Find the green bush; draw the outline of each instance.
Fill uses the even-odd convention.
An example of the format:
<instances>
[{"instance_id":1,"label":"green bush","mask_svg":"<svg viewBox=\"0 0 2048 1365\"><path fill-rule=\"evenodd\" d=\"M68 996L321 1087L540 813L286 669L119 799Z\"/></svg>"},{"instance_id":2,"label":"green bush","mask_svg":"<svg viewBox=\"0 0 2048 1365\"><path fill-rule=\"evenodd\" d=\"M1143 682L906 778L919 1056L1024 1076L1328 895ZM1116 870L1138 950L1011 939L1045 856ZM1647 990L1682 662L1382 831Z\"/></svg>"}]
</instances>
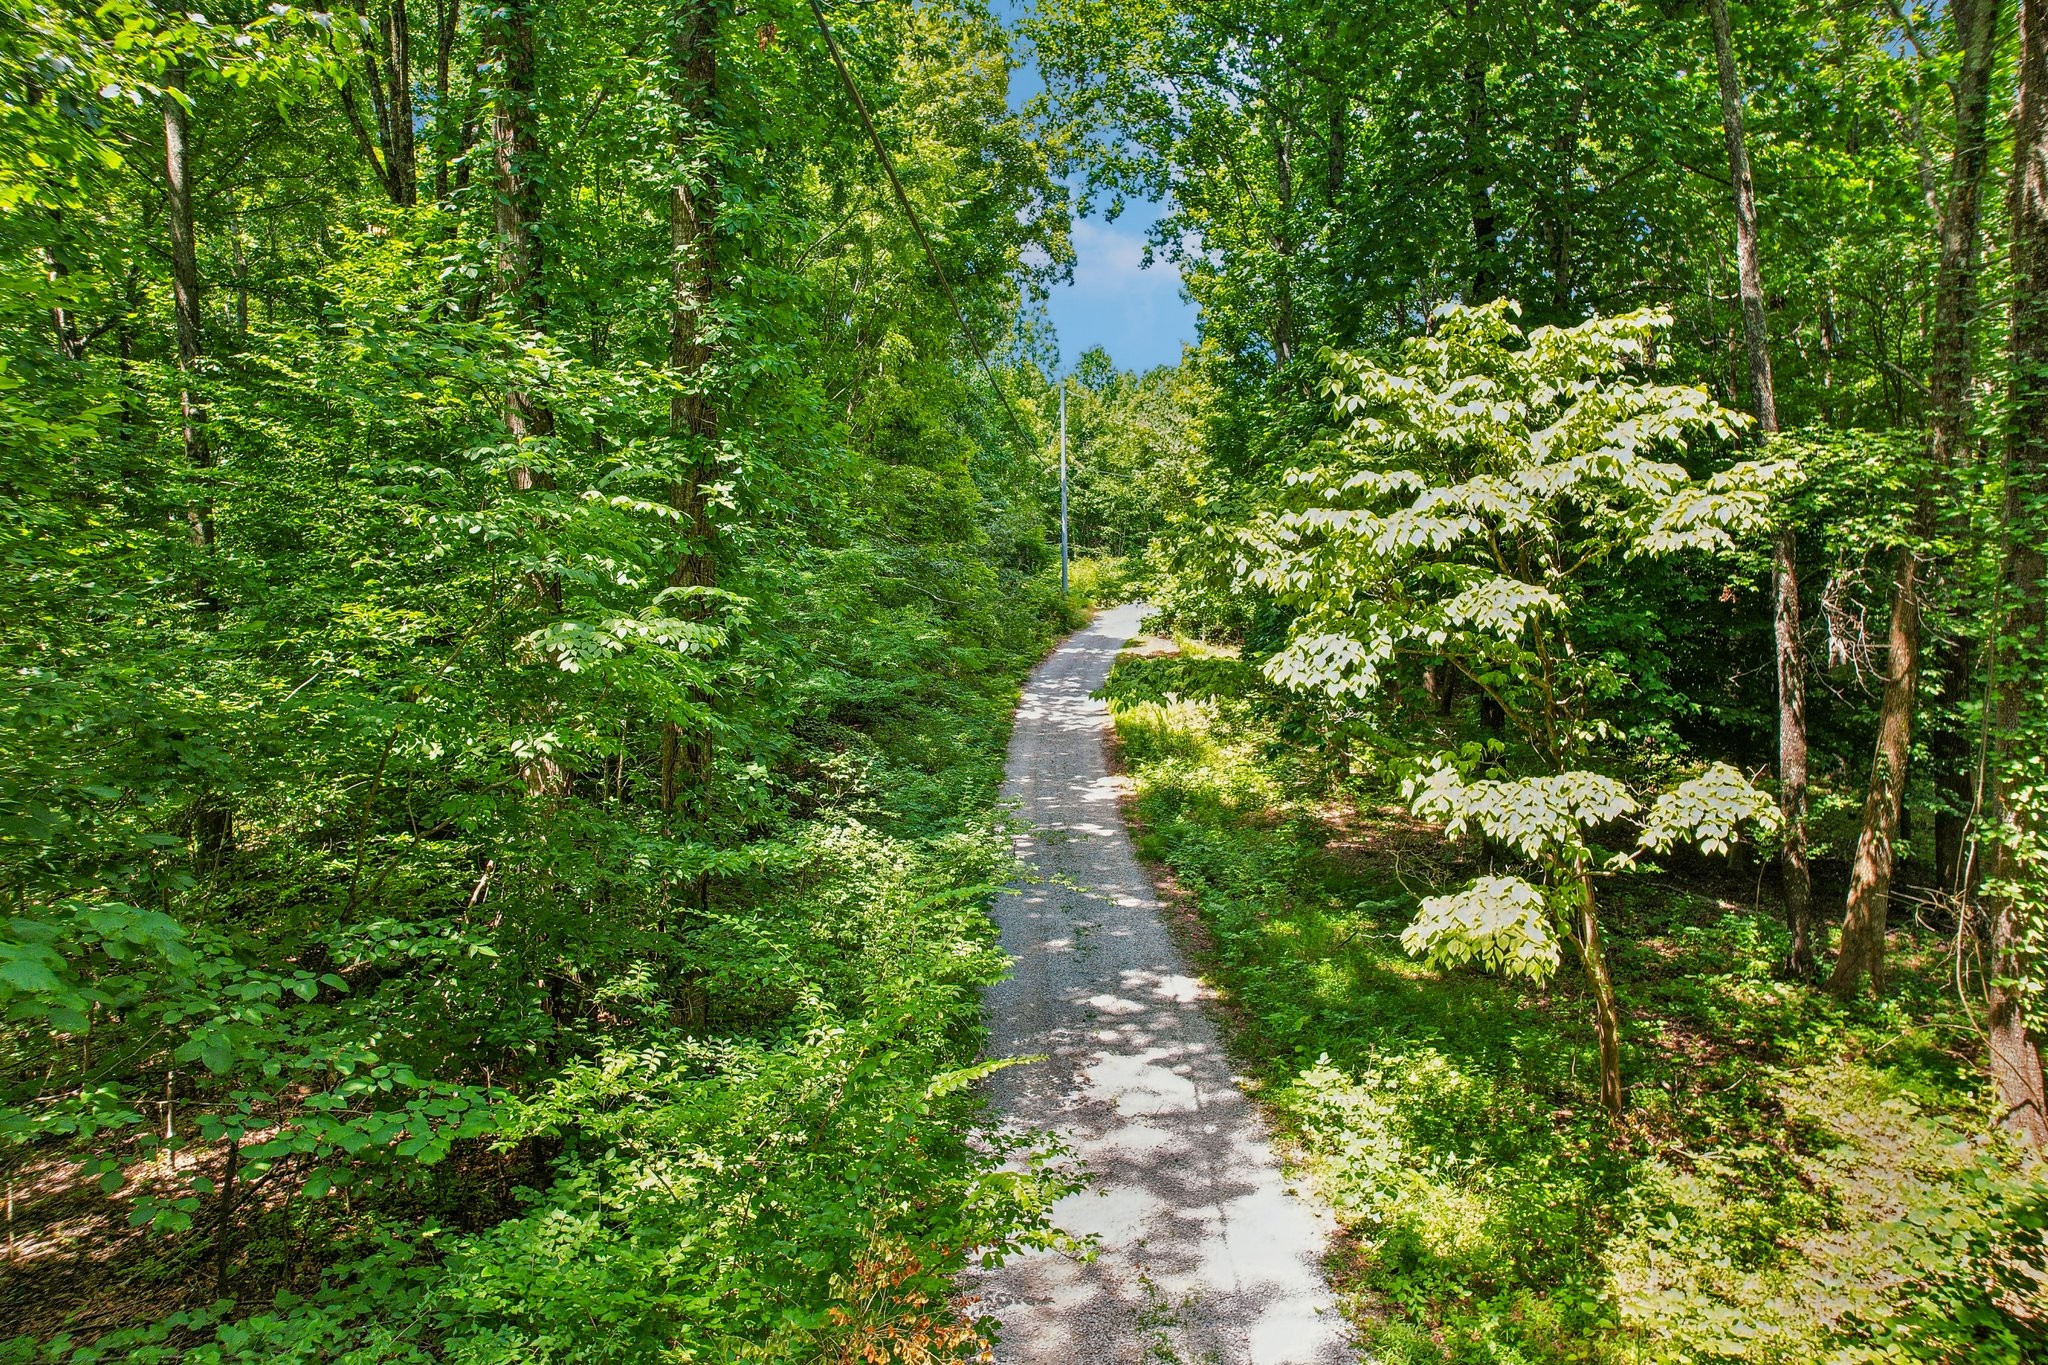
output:
<instances>
[{"instance_id":1,"label":"green bush","mask_svg":"<svg viewBox=\"0 0 2048 1365\"><path fill-rule=\"evenodd\" d=\"M1705 898L1673 880L1646 881L1613 907L1628 936L1619 961L1641 985L1627 1032L1631 1116L1618 1128L1604 1116L1595 1085L1594 1038L1572 982L1547 988L1423 965L1397 939L1421 896L1470 874L1473 851L1445 850L1437 834L1375 812L1371 794L1339 811L1285 735L1285 702L1194 683L1205 670L1227 679L1229 661L1125 656L1106 686L1131 765L1145 845L1194 896L1214 947L1209 969L1244 1021L1240 1047L1300 1160L1353 1239L1339 1286L1375 1358L1408 1362L1641 1365L1893 1361L2003 1364L2046 1358L2042 1179L2013 1163L1983 1118L1971 1069L1950 1050L1962 1023L1936 977L1903 970L1894 1003L1845 1013L1816 991L1774 975L1785 935L1773 920Z\"/></svg>"}]
</instances>

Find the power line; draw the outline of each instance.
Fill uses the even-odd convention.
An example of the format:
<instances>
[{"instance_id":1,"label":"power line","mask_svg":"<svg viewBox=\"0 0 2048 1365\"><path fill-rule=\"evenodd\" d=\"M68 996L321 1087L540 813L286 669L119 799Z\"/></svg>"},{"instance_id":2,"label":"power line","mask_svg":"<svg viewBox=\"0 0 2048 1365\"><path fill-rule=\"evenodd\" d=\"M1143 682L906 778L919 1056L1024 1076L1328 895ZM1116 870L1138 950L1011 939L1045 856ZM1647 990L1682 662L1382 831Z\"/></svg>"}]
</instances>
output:
<instances>
[{"instance_id":1,"label":"power line","mask_svg":"<svg viewBox=\"0 0 2048 1365\"><path fill-rule=\"evenodd\" d=\"M1005 411L1013 429L1027 451L1036 445L1024 428L994 372L986 348L970 323L900 180L893 158L878 133L867 105L856 84L828 22L820 0L808 0L844 88L857 111L867 135L878 156L895 197L924 252L954 312L961 329Z\"/></svg>"}]
</instances>

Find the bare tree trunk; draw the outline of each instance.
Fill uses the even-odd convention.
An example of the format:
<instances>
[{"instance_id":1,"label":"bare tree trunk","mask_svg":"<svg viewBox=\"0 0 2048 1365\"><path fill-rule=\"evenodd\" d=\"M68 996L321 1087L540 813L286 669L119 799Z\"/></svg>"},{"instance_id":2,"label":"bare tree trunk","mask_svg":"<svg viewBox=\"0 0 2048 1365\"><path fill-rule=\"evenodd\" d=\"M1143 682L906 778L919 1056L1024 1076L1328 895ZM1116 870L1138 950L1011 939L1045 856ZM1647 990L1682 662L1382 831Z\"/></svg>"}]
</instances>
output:
<instances>
[{"instance_id":1,"label":"bare tree trunk","mask_svg":"<svg viewBox=\"0 0 2048 1365\"><path fill-rule=\"evenodd\" d=\"M1580 133L1588 97L1583 89L1574 89L1569 100L1565 124L1552 142L1554 176L1550 190L1544 197L1544 234L1551 278L1551 311L1555 322L1562 327L1575 321L1573 306L1575 279L1572 254L1575 244L1572 205L1576 166L1579 156Z\"/></svg>"},{"instance_id":2,"label":"bare tree trunk","mask_svg":"<svg viewBox=\"0 0 2048 1365\"><path fill-rule=\"evenodd\" d=\"M363 51L363 79L372 104L369 128L357 103L352 81L343 83L338 93L351 131L394 205L409 207L417 202L417 174L410 67L410 29L405 0L389 0L376 28L377 51ZM366 24L371 19L367 0L357 0L357 13Z\"/></svg>"},{"instance_id":3,"label":"bare tree trunk","mask_svg":"<svg viewBox=\"0 0 2048 1365\"><path fill-rule=\"evenodd\" d=\"M1972 334L1977 312L1979 190L1989 164L1988 113L2000 0L1963 0L1954 7L1954 24L1964 55L1956 86L1957 145L1952 159L1950 200L1940 220L1941 272L1955 276L1957 287L1943 291L1937 282L1929 391L1933 455L1938 468L1950 469L1971 456L1969 388L1973 370ZM1967 817L1974 793L1969 735L1949 715L1927 735L1931 775L1944 807L1934 813L1936 873L1942 885L1959 890ZM1941 683L1941 711L1951 714L1968 694L1975 642L1953 625L1939 637L1932 670ZM1961 176L1973 183L1965 199L1956 187Z\"/></svg>"},{"instance_id":4,"label":"bare tree trunk","mask_svg":"<svg viewBox=\"0 0 2048 1365\"><path fill-rule=\"evenodd\" d=\"M212 470L214 463L203 400L193 389L193 379L203 359L201 284L197 261L189 162L189 132L184 97L185 71L174 67L166 76L166 96L163 102L166 163L167 215L171 252L174 314L180 374L185 381L180 394L182 443L187 467L194 472ZM211 551L217 538L211 497L203 496L188 506L186 517L195 546Z\"/></svg>"},{"instance_id":5,"label":"bare tree trunk","mask_svg":"<svg viewBox=\"0 0 2048 1365\"><path fill-rule=\"evenodd\" d=\"M1717 58L1720 97L1736 213L1739 292L1751 387L1752 404L1760 429L1767 435L1778 431L1760 268L1758 223L1754 188L1746 146L1741 95L1732 49L1732 38L1725 0L1706 0Z\"/></svg>"},{"instance_id":6,"label":"bare tree trunk","mask_svg":"<svg viewBox=\"0 0 2048 1365\"><path fill-rule=\"evenodd\" d=\"M1804 649L1797 561L1797 532L1792 526L1778 528L1773 544L1774 627L1779 707L1779 806L1783 823L1780 874L1787 924L1791 939L1786 965L1795 975L1810 976L1815 966L1811 879L1807 850L1808 770Z\"/></svg>"},{"instance_id":7,"label":"bare tree trunk","mask_svg":"<svg viewBox=\"0 0 2048 1365\"><path fill-rule=\"evenodd\" d=\"M2048 497L2048 2L2021 0L2019 12L2019 80L2014 121L2015 171L2011 192L2013 304L2010 340L2012 413L2007 433L2005 615L1994 643L1996 727L1989 771L1992 801L2001 836L1993 853L1993 886L2041 878L2044 868L2024 865L2018 848L2037 833L2038 812L2020 807L2013 789L2026 779L2021 766L2040 751L2040 714L2048 654L2048 559L2044 559L2043 499ZM2048 1100L2038 1034L2030 1027L2016 979L2024 964L2016 960L2026 909L2002 894L1990 905L1993 978L1989 1000L1990 1066L2011 1126L2037 1146L2048 1145Z\"/></svg>"},{"instance_id":8,"label":"bare tree trunk","mask_svg":"<svg viewBox=\"0 0 2048 1365\"><path fill-rule=\"evenodd\" d=\"M714 0L689 0L675 16L671 52L676 182L671 195L672 274L670 366L678 385L671 399L670 436L689 450L686 474L670 489L673 503L683 513L689 543L670 574L671 587L708 587L716 585L715 528L709 518L708 492L716 473L717 410L701 386L711 354L709 335L717 265L715 229L719 186L705 136L715 115L717 14ZM671 720L663 729L661 810L674 811L686 788L692 814L701 822L706 812L713 756L709 727L699 727L687 735Z\"/></svg>"},{"instance_id":9,"label":"bare tree trunk","mask_svg":"<svg viewBox=\"0 0 2048 1365\"><path fill-rule=\"evenodd\" d=\"M1894 842L1898 835L1902 791L1906 778L1919 664L1919 558L1910 546L1898 553L1887 653L1887 669L1880 702L1878 739L1853 866L1837 961L1828 983L1830 992L1844 1000L1854 995L1867 974L1872 990L1881 994L1885 987L1885 943Z\"/></svg>"},{"instance_id":10,"label":"bare tree trunk","mask_svg":"<svg viewBox=\"0 0 2048 1365\"><path fill-rule=\"evenodd\" d=\"M1948 892L1966 893L1967 852L1972 808L1975 803L1974 743L1962 709L1969 698L1980 652L1971 638L1953 629L1938 641L1932 673L1940 681L1935 718L1926 737L1930 772L1939 802L1933 813L1934 873L1939 886Z\"/></svg>"},{"instance_id":11,"label":"bare tree trunk","mask_svg":"<svg viewBox=\"0 0 2048 1365\"><path fill-rule=\"evenodd\" d=\"M1936 276L1929 395L1932 458L1939 480L1963 454L1968 441L1972 327L1977 307L1978 232L1982 185L1988 162L1986 131L2000 0L1956 0L1952 13L1962 56L1955 84L1956 132L1940 226L1940 260ZM1867 972L1875 990L1883 990L1884 933L1921 664L1920 543L1936 523L1933 480L1924 482L1909 542L1897 549L1886 683L1880 706L1879 733L1844 917L1841 949L1828 989L1840 999L1854 995Z\"/></svg>"},{"instance_id":12,"label":"bare tree trunk","mask_svg":"<svg viewBox=\"0 0 2048 1365\"><path fill-rule=\"evenodd\" d=\"M1807 741L1796 530L1781 526L1773 540L1774 633L1779 705L1779 803L1785 829L1780 868L1788 930L1792 939L1787 966L1798 975L1810 972L1814 963L1811 936L1811 881L1806 852ZM1739 288L1753 407L1760 433L1766 439L1779 430L1760 269L1759 234L1753 178L1747 153L1742 100L1725 0L1708 0L1736 216Z\"/></svg>"},{"instance_id":13,"label":"bare tree trunk","mask_svg":"<svg viewBox=\"0 0 2048 1365\"><path fill-rule=\"evenodd\" d=\"M210 479L216 461L209 438L207 409L194 385L204 357L201 282L197 261L189 155L189 129L184 97L186 71L175 66L166 74L163 107L168 232L171 250L173 306L181 384L181 434L186 472L199 487L186 503L186 524L201 565L195 586L198 603L217 620L220 603L210 574L218 535ZM233 811L203 782L194 800L195 841L200 868L211 873L234 847Z\"/></svg>"},{"instance_id":14,"label":"bare tree trunk","mask_svg":"<svg viewBox=\"0 0 2048 1365\"><path fill-rule=\"evenodd\" d=\"M75 362L84 359L85 342L78 329L75 316L60 302L54 304L51 309L56 351L62 359ZM49 213L53 234L50 245L44 250L50 278L53 283L66 279L70 274L66 244L67 232L61 211L53 209Z\"/></svg>"}]
</instances>

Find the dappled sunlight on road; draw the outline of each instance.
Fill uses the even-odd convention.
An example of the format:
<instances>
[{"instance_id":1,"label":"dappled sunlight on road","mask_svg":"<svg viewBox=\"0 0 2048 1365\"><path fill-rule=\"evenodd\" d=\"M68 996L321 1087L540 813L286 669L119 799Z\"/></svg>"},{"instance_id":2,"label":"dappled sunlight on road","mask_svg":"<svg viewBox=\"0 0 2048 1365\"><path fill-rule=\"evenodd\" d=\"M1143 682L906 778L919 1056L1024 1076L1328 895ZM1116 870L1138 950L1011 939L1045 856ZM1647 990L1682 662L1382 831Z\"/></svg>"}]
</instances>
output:
<instances>
[{"instance_id":1,"label":"dappled sunlight on road","mask_svg":"<svg viewBox=\"0 0 2048 1365\"><path fill-rule=\"evenodd\" d=\"M996 913L1016 974L989 994L994 1055L1045 1054L1049 1062L999 1072L991 1090L1010 1123L1058 1131L1087 1168L1089 1187L1060 1201L1054 1215L1062 1230L1096 1240L1101 1254L1087 1264L1057 1253L1033 1253L972 1277L967 1287L1003 1325L997 1358L1008 1365L1094 1365L1161 1358L1312 1365L1356 1359L1318 1266L1330 1232L1327 1221L1287 1190L1259 1117L1241 1092L1204 1003L1211 993L1180 959L1118 814L1119 780L1108 773L1102 743L1107 707L1094 697L1124 640L1136 633L1139 608L1111 610L1042 665L1023 694L1005 789L1030 827L1016 842L1035 879L1001 897Z\"/></svg>"}]
</instances>

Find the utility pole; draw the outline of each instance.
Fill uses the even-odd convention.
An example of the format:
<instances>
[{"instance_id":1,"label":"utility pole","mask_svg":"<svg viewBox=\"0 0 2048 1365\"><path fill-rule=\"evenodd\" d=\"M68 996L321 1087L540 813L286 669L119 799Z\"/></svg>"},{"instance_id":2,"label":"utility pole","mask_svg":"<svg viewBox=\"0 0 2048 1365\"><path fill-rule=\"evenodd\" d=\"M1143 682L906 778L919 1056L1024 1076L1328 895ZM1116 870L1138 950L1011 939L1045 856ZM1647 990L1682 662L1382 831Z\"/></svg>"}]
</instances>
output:
<instances>
[{"instance_id":1,"label":"utility pole","mask_svg":"<svg viewBox=\"0 0 2048 1365\"><path fill-rule=\"evenodd\" d=\"M1067 465L1067 385L1063 377L1060 392L1060 432L1059 443L1061 587L1063 597L1069 588L1068 484Z\"/></svg>"}]
</instances>

